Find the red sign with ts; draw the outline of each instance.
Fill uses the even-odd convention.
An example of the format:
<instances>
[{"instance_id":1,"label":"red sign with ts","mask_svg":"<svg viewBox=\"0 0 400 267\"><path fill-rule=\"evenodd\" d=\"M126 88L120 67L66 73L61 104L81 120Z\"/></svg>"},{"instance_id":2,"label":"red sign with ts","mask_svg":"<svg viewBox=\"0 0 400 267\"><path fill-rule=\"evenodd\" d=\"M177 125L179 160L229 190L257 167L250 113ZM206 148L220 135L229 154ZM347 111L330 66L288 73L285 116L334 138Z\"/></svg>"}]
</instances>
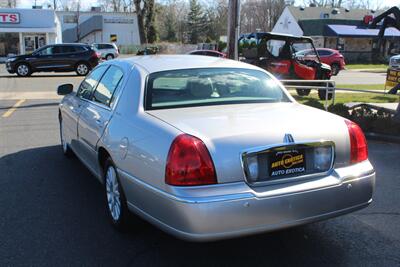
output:
<instances>
[{"instance_id":1,"label":"red sign with ts","mask_svg":"<svg viewBox=\"0 0 400 267\"><path fill-rule=\"evenodd\" d=\"M0 23L9 23L13 24L21 22L20 21L19 13L0 13Z\"/></svg>"}]
</instances>

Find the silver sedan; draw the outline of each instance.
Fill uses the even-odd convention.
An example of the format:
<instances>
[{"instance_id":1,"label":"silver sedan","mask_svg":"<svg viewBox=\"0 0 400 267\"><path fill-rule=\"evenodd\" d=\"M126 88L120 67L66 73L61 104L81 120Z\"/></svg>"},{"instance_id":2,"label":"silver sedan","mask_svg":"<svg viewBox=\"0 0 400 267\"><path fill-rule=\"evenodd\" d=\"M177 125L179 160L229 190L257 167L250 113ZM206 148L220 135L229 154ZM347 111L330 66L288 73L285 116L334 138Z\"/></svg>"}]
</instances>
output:
<instances>
[{"instance_id":1,"label":"silver sedan","mask_svg":"<svg viewBox=\"0 0 400 267\"><path fill-rule=\"evenodd\" d=\"M58 93L65 96L59 105L59 118L62 149L66 157L75 154L103 184L107 211L112 224L119 229L126 227L129 212L135 213L167 232L187 240L204 241L228 238L276 230L329 218L361 209L371 203L375 180L375 171L368 159L367 143L361 130L356 124L341 117L297 103L279 81L267 72L252 65L220 58L184 55L180 56L146 56L106 62L95 68L74 92L71 84L60 85Z\"/></svg>"}]
</instances>

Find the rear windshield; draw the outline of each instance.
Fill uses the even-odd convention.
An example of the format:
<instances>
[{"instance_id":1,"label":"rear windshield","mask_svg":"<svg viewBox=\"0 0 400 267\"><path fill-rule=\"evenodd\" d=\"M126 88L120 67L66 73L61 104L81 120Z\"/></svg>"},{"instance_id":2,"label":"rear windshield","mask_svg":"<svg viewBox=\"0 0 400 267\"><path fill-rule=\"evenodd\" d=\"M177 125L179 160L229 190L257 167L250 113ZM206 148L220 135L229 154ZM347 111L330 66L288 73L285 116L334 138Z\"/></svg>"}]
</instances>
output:
<instances>
[{"instance_id":1,"label":"rear windshield","mask_svg":"<svg viewBox=\"0 0 400 267\"><path fill-rule=\"evenodd\" d=\"M192 69L165 71L150 74L147 81L145 107L147 109L159 109L213 105L229 104L289 102L289 100L276 81L265 73L257 70L230 68L210 68L206 69Z\"/></svg>"}]
</instances>

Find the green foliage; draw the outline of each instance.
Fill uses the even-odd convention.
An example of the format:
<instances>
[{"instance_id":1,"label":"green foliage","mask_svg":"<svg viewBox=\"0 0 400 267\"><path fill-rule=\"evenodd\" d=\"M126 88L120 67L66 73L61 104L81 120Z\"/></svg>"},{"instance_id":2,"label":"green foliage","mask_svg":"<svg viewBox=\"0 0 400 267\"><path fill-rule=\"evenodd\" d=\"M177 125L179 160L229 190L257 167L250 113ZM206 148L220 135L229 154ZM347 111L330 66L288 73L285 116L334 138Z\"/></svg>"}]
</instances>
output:
<instances>
[{"instance_id":1,"label":"green foliage","mask_svg":"<svg viewBox=\"0 0 400 267\"><path fill-rule=\"evenodd\" d=\"M227 48L227 43L222 41L218 41L218 49L221 53L222 52Z\"/></svg>"},{"instance_id":2,"label":"green foliage","mask_svg":"<svg viewBox=\"0 0 400 267\"><path fill-rule=\"evenodd\" d=\"M400 132L400 123L395 120L392 114L386 113L382 111L377 111L370 108L366 106L361 106L361 107L354 109L351 114L351 119L359 125L364 131L369 132L384 134L399 136Z\"/></svg>"},{"instance_id":3,"label":"green foliage","mask_svg":"<svg viewBox=\"0 0 400 267\"><path fill-rule=\"evenodd\" d=\"M311 98L306 101L302 103L302 104L316 108L324 110L324 106L321 102L316 99Z\"/></svg>"},{"instance_id":4,"label":"green foliage","mask_svg":"<svg viewBox=\"0 0 400 267\"><path fill-rule=\"evenodd\" d=\"M165 39L170 42L175 42L177 41L176 34L176 27L175 22L172 16L173 15L169 13L166 17L166 22L165 26L166 30L166 35Z\"/></svg>"},{"instance_id":5,"label":"green foliage","mask_svg":"<svg viewBox=\"0 0 400 267\"><path fill-rule=\"evenodd\" d=\"M202 7L197 1L198 0L190 0L189 5L190 3L190 11L189 11L187 20L188 34L189 42L193 44L197 44L200 40L200 38L202 35L204 31L205 19L204 13Z\"/></svg>"},{"instance_id":6,"label":"green foliage","mask_svg":"<svg viewBox=\"0 0 400 267\"><path fill-rule=\"evenodd\" d=\"M336 114L345 118L350 118L349 109L347 106L342 103L336 103L338 104L331 105L328 107L328 111L332 113Z\"/></svg>"}]
</instances>

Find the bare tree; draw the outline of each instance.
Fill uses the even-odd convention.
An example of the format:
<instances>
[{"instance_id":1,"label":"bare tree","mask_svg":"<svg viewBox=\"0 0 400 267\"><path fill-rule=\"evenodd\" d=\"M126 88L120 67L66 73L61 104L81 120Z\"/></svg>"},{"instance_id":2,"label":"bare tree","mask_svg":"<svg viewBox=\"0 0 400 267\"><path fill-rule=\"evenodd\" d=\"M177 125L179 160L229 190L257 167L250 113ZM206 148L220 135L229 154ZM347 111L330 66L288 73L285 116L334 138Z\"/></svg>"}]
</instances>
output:
<instances>
[{"instance_id":1,"label":"bare tree","mask_svg":"<svg viewBox=\"0 0 400 267\"><path fill-rule=\"evenodd\" d=\"M20 1L14 0L1 0L0 3L0 8L15 8L19 2Z\"/></svg>"},{"instance_id":2,"label":"bare tree","mask_svg":"<svg viewBox=\"0 0 400 267\"><path fill-rule=\"evenodd\" d=\"M285 6L285 0L248 0L242 3L241 10L241 32L253 32L257 30L266 31L271 31L276 22L281 14Z\"/></svg>"}]
</instances>

